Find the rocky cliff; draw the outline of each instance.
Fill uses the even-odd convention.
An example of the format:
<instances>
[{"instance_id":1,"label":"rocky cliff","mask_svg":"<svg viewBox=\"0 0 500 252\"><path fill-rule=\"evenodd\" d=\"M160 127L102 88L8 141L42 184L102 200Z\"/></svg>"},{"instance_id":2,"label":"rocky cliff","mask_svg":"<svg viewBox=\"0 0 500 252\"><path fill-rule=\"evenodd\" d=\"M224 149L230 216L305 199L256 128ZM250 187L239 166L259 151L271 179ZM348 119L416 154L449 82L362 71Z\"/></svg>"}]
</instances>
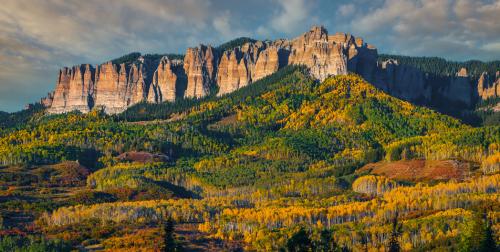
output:
<instances>
[{"instance_id":1,"label":"rocky cliff","mask_svg":"<svg viewBox=\"0 0 500 252\"><path fill-rule=\"evenodd\" d=\"M103 107L107 113L120 113L130 106L142 102L159 103L184 98L199 98L212 94L223 95L234 91L265 77L288 65L304 65L308 67L312 76L321 81L331 75L357 73L381 89L395 96L406 100L427 103L435 96L470 106L474 100L480 98L497 97L500 93L498 73L495 79L484 73L477 85L472 84L465 68L456 75L434 84L428 80L426 75L414 67L399 64L395 59L377 63L378 55L376 47L365 43L363 39L344 33L329 34L323 26L314 26L307 32L291 40L281 39L273 41L250 41L241 46L227 50L220 50L211 46L201 45L187 50L183 60L172 60L166 57L154 60L140 56L135 61L118 64L108 62L95 67L87 64L61 69L53 95L43 100L50 113L62 113L76 110L87 112L95 107Z\"/></svg>"},{"instance_id":2,"label":"rocky cliff","mask_svg":"<svg viewBox=\"0 0 500 252\"><path fill-rule=\"evenodd\" d=\"M154 73L152 82L147 95L147 101L153 103L158 103L168 101L174 101L176 98L177 86L179 86L178 81L180 81L181 75L179 70L182 65L182 61L176 60L170 60L167 56L161 57L161 59L157 68Z\"/></svg>"},{"instance_id":3,"label":"rocky cliff","mask_svg":"<svg viewBox=\"0 0 500 252\"><path fill-rule=\"evenodd\" d=\"M184 60L184 70L187 77L187 88L184 94L184 97L189 98L200 98L209 94L213 84L214 86L215 75L218 63L218 53L210 46L201 45L196 48L188 48Z\"/></svg>"},{"instance_id":4,"label":"rocky cliff","mask_svg":"<svg viewBox=\"0 0 500 252\"><path fill-rule=\"evenodd\" d=\"M62 113L75 110L86 112L95 107L103 107L107 113L119 113L134 104L144 101L154 103L173 101L179 98L200 98L208 95L218 89L217 95L227 94L269 75L290 64L300 64L309 67L311 74L316 78L322 80L331 75L345 74L351 71L369 78L376 66L377 52L375 48L367 45L360 39L348 34L341 33L329 35L324 27L316 26L293 40L259 41L252 42L224 52L210 46L201 45L194 48L188 48L183 61L169 59L165 56L156 62L145 62L143 56L131 63L116 64L108 62L98 66L80 65L60 70L53 98L47 98L45 103L50 113Z\"/></svg>"},{"instance_id":5,"label":"rocky cliff","mask_svg":"<svg viewBox=\"0 0 500 252\"><path fill-rule=\"evenodd\" d=\"M64 68L59 71L59 73L56 86L49 111L52 113L62 113L77 110L84 112L88 112L91 108L89 98L91 101L94 90L94 77L95 69L87 64L85 65L75 66L71 68Z\"/></svg>"},{"instance_id":6,"label":"rocky cliff","mask_svg":"<svg viewBox=\"0 0 500 252\"><path fill-rule=\"evenodd\" d=\"M373 78L372 82L387 93L405 100L412 101L425 101L431 99L431 89L429 85L426 85L425 76L421 71L413 67L405 65L399 65L396 60L388 60L378 64L375 76Z\"/></svg>"},{"instance_id":7,"label":"rocky cliff","mask_svg":"<svg viewBox=\"0 0 500 252\"><path fill-rule=\"evenodd\" d=\"M449 78L449 84L440 90L440 95L456 102L461 103L467 106L471 106L472 104L473 97L471 81L472 81L468 74L467 69L461 68L456 74L456 75Z\"/></svg>"},{"instance_id":8,"label":"rocky cliff","mask_svg":"<svg viewBox=\"0 0 500 252\"><path fill-rule=\"evenodd\" d=\"M487 72L483 72L480 77L478 81L477 90L478 95L480 99L485 100L492 98L499 98L500 96L500 71L497 71L495 75L496 76L490 76Z\"/></svg>"}]
</instances>

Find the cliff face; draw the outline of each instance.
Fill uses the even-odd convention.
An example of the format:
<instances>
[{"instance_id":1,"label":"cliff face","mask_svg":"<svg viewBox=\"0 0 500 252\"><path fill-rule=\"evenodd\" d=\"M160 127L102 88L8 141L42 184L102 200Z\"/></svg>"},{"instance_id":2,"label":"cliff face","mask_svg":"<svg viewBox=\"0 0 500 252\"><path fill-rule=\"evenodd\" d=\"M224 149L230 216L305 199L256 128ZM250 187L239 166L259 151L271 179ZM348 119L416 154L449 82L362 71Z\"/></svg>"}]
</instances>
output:
<instances>
[{"instance_id":1,"label":"cliff face","mask_svg":"<svg viewBox=\"0 0 500 252\"><path fill-rule=\"evenodd\" d=\"M201 45L196 48L188 48L184 60L184 70L187 77L187 88L184 97L189 98L200 98L209 94L211 86L214 84L216 69L218 62L218 56L214 49L210 46Z\"/></svg>"},{"instance_id":2,"label":"cliff face","mask_svg":"<svg viewBox=\"0 0 500 252\"><path fill-rule=\"evenodd\" d=\"M127 107L127 101L126 97L128 90L128 82L127 69L125 64L115 65L109 62L98 67L95 77L96 81L95 88L94 106L101 106L105 108L106 113L117 113L123 110Z\"/></svg>"},{"instance_id":3,"label":"cliff face","mask_svg":"<svg viewBox=\"0 0 500 252\"><path fill-rule=\"evenodd\" d=\"M293 40L259 41L226 51L220 51L210 46L201 45L187 50L183 61L173 61L165 57L156 62L147 62L141 57L132 63L118 65L108 62L98 66L81 65L70 68L64 68L60 71L53 98L46 101L49 113L61 113L77 110L86 112L95 107L103 107L106 113L119 113L134 104L144 101L155 103L174 101L178 98L202 98L218 88L218 95L227 94L278 71L282 67L292 64L300 64L309 67L313 77L323 80L330 75L346 74L349 70L370 78L376 66L377 53L375 48L368 46L351 35L340 33L330 36L324 27L316 26Z\"/></svg>"},{"instance_id":4,"label":"cliff face","mask_svg":"<svg viewBox=\"0 0 500 252\"><path fill-rule=\"evenodd\" d=\"M348 72L347 65L348 55L349 51L344 49L349 47L352 42L350 39L341 39L337 39L333 36L329 37L326 31L323 27L313 27L310 31L291 41L290 46L290 54L288 60L289 64L301 64L309 66L312 76L322 81L330 75L345 74Z\"/></svg>"},{"instance_id":5,"label":"cliff face","mask_svg":"<svg viewBox=\"0 0 500 252\"><path fill-rule=\"evenodd\" d=\"M259 56L255 63L255 67L252 68L251 75L252 80L258 80L275 72L279 69L280 65L280 51L284 51L276 46L271 46L262 51L258 56Z\"/></svg>"},{"instance_id":6,"label":"cliff face","mask_svg":"<svg viewBox=\"0 0 500 252\"><path fill-rule=\"evenodd\" d=\"M397 61L393 60L388 60L383 62L378 66L377 73L373 82L374 84L386 92L402 99L410 101L423 101L431 99L431 91L430 87L426 85L424 74L419 70L413 67L404 65L399 65Z\"/></svg>"},{"instance_id":7,"label":"cliff face","mask_svg":"<svg viewBox=\"0 0 500 252\"><path fill-rule=\"evenodd\" d=\"M472 91L471 80L466 70L468 69L462 68L456 75L450 78L449 85L441 91L441 96L445 97L454 101L459 102L468 106L472 105Z\"/></svg>"},{"instance_id":8,"label":"cliff face","mask_svg":"<svg viewBox=\"0 0 500 252\"><path fill-rule=\"evenodd\" d=\"M91 65L85 65L75 66L71 68L64 68L59 71L58 81L57 82L49 112L54 113L62 113L77 110L85 113L89 111L91 107L89 104L89 100L92 96L94 88L94 76L95 70Z\"/></svg>"},{"instance_id":9,"label":"cliff face","mask_svg":"<svg viewBox=\"0 0 500 252\"><path fill-rule=\"evenodd\" d=\"M364 44L363 40L348 34L340 33L329 35L324 27L314 26L307 32L292 40L277 40L273 42L266 42L258 41L254 43L248 43L240 48L236 48L231 51L223 52L217 72L217 84L219 88L219 95L226 94L247 85L275 72L280 68L290 64L307 66L310 70L311 75L319 80L323 80L331 75L346 74L350 71L358 73L365 77L372 77L376 66L377 52L374 47Z\"/></svg>"},{"instance_id":10,"label":"cliff face","mask_svg":"<svg viewBox=\"0 0 500 252\"><path fill-rule=\"evenodd\" d=\"M492 98L496 98L500 97L500 71L497 71L495 75L496 76L490 76L487 72L483 72L480 77L478 81L477 89L478 97L483 100L486 100Z\"/></svg>"},{"instance_id":11,"label":"cliff face","mask_svg":"<svg viewBox=\"0 0 500 252\"><path fill-rule=\"evenodd\" d=\"M219 91L218 94L221 95L232 92L245 85L248 84L248 70L245 63L245 59L243 57L243 53L239 49L235 49L232 51L227 51L222 54L221 60L218 68L217 77L217 83L219 87Z\"/></svg>"},{"instance_id":12,"label":"cliff face","mask_svg":"<svg viewBox=\"0 0 500 252\"><path fill-rule=\"evenodd\" d=\"M71 68L64 68L60 71L58 80L51 104L48 110L51 113L63 113L77 110L85 113L94 107L103 107L107 113L116 113L124 111L127 107L143 100L147 97L147 87L144 77L142 64L127 66L124 64L118 65L108 62L95 68L89 65L85 65L75 66Z\"/></svg>"},{"instance_id":13,"label":"cliff face","mask_svg":"<svg viewBox=\"0 0 500 252\"><path fill-rule=\"evenodd\" d=\"M146 98L148 102L154 103L158 103L168 101L175 101L176 97L177 86L178 78L178 69L183 63L177 60L171 61L168 57L164 56L161 60L153 76L153 80L150 88Z\"/></svg>"},{"instance_id":14,"label":"cliff face","mask_svg":"<svg viewBox=\"0 0 500 252\"><path fill-rule=\"evenodd\" d=\"M281 39L273 41L262 41L250 42L231 50L221 51L210 46L201 45L197 47L187 49L184 60L170 60L167 56L157 60L140 57L133 62L125 64L115 64L108 62L98 66L84 65L61 69L53 94L42 100L50 113L61 113L77 110L86 112L95 107L103 107L107 113L120 113L130 106L143 101L152 103L171 102L179 98L200 98L208 95L218 89L217 95L227 94L265 77L288 65L297 64L308 66L312 76L321 81L331 75L346 74L350 72L359 74L374 85L392 95L410 101L430 104L434 96L469 106L477 99L484 99L500 96L500 86L499 73L494 77L483 74L477 84L473 84L467 73L466 69L462 69L457 75L432 83L424 73L413 67L399 64L394 60L377 63L378 55L376 48L365 43L363 39L344 33L329 34L323 26L314 26L307 32L291 40Z\"/></svg>"}]
</instances>

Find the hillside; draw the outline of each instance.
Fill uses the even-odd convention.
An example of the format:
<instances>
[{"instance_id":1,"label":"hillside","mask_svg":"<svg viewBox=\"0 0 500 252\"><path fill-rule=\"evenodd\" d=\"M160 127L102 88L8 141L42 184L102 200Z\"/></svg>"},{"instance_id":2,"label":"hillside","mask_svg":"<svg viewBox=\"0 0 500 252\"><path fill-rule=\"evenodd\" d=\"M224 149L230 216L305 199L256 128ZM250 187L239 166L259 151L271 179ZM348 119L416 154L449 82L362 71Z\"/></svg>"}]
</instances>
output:
<instances>
[{"instance_id":1,"label":"hillside","mask_svg":"<svg viewBox=\"0 0 500 252\"><path fill-rule=\"evenodd\" d=\"M467 226L478 222L475 214L485 208L496 233L500 230L498 218L500 211L498 191L500 187L499 166L500 126L472 128L453 118L390 96L355 74L333 76L321 81L312 78L305 67L288 66L236 91L222 95L157 104L141 102L118 114L108 115L97 108L85 114L73 112L34 118L0 133L0 182L3 189L0 196L3 233L34 234L62 247L93 247L111 250L156 249L162 238L160 221L170 216L179 227L176 232L179 244L188 247L200 245L192 237L207 237L206 244L221 244L228 249L240 248L267 251L285 248L301 235L315 245L324 242L355 251L366 247L381 251L387 243L391 220L397 211L402 228L401 245L405 250L457 249ZM411 160L460 160L471 164L471 170L457 181L454 175L419 179L391 178L362 167L370 163L389 164Z\"/></svg>"},{"instance_id":2,"label":"hillside","mask_svg":"<svg viewBox=\"0 0 500 252\"><path fill-rule=\"evenodd\" d=\"M12 129L23 125L27 123L31 120L35 119L43 115L45 111L45 107L41 104L37 103L28 105L26 109L19 111L11 113L4 112L0 111L0 130L5 129L11 130Z\"/></svg>"},{"instance_id":3,"label":"hillside","mask_svg":"<svg viewBox=\"0 0 500 252\"><path fill-rule=\"evenodd\" d=\"M309 70L312 77L320 81L332 75L356 73L378 88L395 97L420 105L424 105L461 119L472 125L481 125L483 121L495 125L496 116L492 115L491 109L484 107L473 112L475 106L483 102L497 99L500 80L498 72L498 62L482 62L478 61L458 62L449 62L439 58L409 57L394 55L378 55L376 47L361 38L343 32L329 33L324 26L314 26L296 38L259 41L245 37L238 38L214 47L202 44L187 49L184 55L168 54L148 54L144 55L134 52L98 65L82 64L63 68L59 71L54 91L40 101L51 114L57 114L78 111L86 113L95 108L103 108L106 114L118 114L139 103L159 104L187 99L197 99L210 96L222 96L254 83L263 78L287 66L305 65Z\"/></svg>"}]
</instances>

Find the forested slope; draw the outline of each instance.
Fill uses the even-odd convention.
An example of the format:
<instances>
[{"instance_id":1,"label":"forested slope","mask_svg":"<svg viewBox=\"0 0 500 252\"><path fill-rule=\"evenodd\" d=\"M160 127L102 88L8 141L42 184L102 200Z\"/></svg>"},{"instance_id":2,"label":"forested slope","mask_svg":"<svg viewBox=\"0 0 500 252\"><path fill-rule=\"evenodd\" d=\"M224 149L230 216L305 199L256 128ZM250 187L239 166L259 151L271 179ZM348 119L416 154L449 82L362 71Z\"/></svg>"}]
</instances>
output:
<instances>
[{"instance_id":1,"label":"forested slope","mask_svg":"<svg viewBox=\"0 0 500 252\"><path fill-rule=\"evenodd\" d=\"M396 216L402 227L398 240L404 250L455 249L472 240L470 226L490 227L498 242L500 185L499 171L500 126L472 128L449 116L391 97L355 75L335 76L320 83L311 79L303 67L287 67L274 74L225 96L158 104L138 104L119 115L109 116L97 110L87 114L74 113L36 118L14 128L8 128L0 133L0 176L2 187L0 206L3 219L3 232L11 234L35 234L46 239L60 239L68 246L99 246L104 249L156 249L162 242L160 224L169 217L179 224L191 223L205 236L220 240L228 246L265 251L288 248L332 246L357 251L366 248L376 251L384 251L391 237L391 222ZM465 178L461 180L423 180L419 183L396 180L356 171L367 164L377 162L409 161L418 159L455 161L468 164ZM136 152L156 154L164 158L147 161L126 159ZM20 213L32 219L25 222L19 222ZM484 213L491 225L477 217Z\"/></svg>"}]
</instances>

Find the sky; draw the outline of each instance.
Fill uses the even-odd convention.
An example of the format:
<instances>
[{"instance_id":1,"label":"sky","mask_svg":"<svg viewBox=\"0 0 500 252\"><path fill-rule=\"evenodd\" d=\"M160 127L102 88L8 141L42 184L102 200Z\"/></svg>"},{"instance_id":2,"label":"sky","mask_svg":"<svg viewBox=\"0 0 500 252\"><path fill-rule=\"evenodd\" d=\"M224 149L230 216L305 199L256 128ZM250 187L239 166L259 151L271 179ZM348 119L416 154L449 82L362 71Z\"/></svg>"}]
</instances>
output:
<instances>
[{"instance_id":1,"label":"sky","mask_svg":"<svg viewBox=\"0 0 500 252\"><path fill-rule=\"evenodd\" d=\"M185 49L202 43L216 45L237 37L246 36L258 39L292 38L306 31L313 25L324 25L330 33L347 32L363 38L367 42L376 46L380 53L386 53L419 56L437 56L452 60L500 60L500 0L283 0L84 0L2 0L0 4L0 111L18 111L26 104L36 101L54 88L59 68L83 63L98 64L131 52L154 53L184 53Z\"/></svg>"}]
</instances>

